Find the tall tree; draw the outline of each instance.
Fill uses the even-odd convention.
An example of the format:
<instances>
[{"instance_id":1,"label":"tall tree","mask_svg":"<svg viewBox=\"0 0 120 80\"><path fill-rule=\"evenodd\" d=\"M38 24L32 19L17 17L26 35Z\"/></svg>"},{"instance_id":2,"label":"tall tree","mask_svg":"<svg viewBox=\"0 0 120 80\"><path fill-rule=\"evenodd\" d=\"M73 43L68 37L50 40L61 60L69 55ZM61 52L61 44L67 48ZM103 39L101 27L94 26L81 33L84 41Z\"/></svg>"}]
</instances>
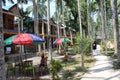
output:
<instances>
[{"instance_id":1,"label":"tall tree","mask_svg":"<svg viewBox=\"0 0 120 80\"><path fill-rule=\"evenodd\" d=\"M0 53L1 51L0 56L0 76L1 80L6 80L6 78L5 65L4 55L4 51L3 38L4 40L3 35L3 17L2 13L3 15L2 10L2 1L0 0L0 25L1 23L0 28Z\"/></svg>"},{"instance_id":2,"label":"tall tree","mask_svg":"<svg viewBox=\"0 0 120 80\"><path fill-rule=\"evenodd\" d=\"M39 31L38 33L38 19L37 6L37 0L33 0L33 5L34 9L33 7L34 11L34 33L38 35Z\"/></svg>"},{"instance_id":3,"label":"tall tree","mask_svg":"<svg viewBox=\"0 0 120 80\"><path fill-rule=\"evenodd\" d=\"M101 14L102 27L102 37L105 44L105 52L107 55L107 48L106 43L107 45L106 36L106 8L105 4L106 4L104 0L101 0L100 2Z\"/></svg>"},{"instance_id":4,"label":"tall tree","mask_svg":"<svg viewBox=\"0 0 120 80\"><path fill-rule=\"evenodd\" d=\"M52 51L51 38L51 32L50 28L51 30L50 21L50 0L47 0L47 19L48 31L48 38L49 50L49 60L53 59L52 58Z\"/></svg>"},{"instance_id":5,"label":"tall tree","mask_svg":"<svg viewBox=\"0 0 120 80\"><path fill-rule=\"evenodd\" d=\"M4 51L4 47L3 40L4 39L3 32L3 19L2 6L2 1L3 1L4 4L6 1L6 0L0 0L0 25L1 23L0 28L0 53L1 51L0 56L0 79L2 80L6 80L6 71L5 62ZM13 3L13 0L11 0L9 1Z\"/></svg>"},{"instance_id":6,"label":"tall tree","mask_svg":"<svg viewBox=\"0 0 120 80\"><path fill-rule=\"evenodd\" d=\"M76 0L78 1L78 10L79 22L79 27L80 31L79 29L80 33L79 31L80 35L80 39L82 39L82 34L83 36L82 32L82 28L81 17L81 5L80 0ZM84 68L84 54L82 50L81 56L81 60L82 62L81 67ZM83 43L80 43L80 47L81 45Z\"/></svg>"},{"instance_id":7,"label":"tall tree","mask_svg":"<svg viewBox=\"0 0 120 80\"><path fill-rule=\"evenodd\" d=\"M37 0L36 3L36 7L37 5L36 9L37 7L38 17L40 19L44 19L42 18L46 17L47 13L47 9L46 4L45 5L46 0ZM33 16L34 14L34 7L35 6L31 5L27 7L26 10L32 12Z\"/></svg>"},{"instance_id":8,"label":"tall tree","mask_svg":"<svg viewBox=\"0 0 120 80\"><path fill-rule=\"evenodd\" d=\"M111 4L112 16L112 23L114 32L114 36L115 50L115 54L119 55L118 56L118 62L120 62L120 51L119 47L120 49L119 45L120 41L119 43L119 32L118 19L117 6L117 0L111 0Z\"/></svg>"}]
</instances>

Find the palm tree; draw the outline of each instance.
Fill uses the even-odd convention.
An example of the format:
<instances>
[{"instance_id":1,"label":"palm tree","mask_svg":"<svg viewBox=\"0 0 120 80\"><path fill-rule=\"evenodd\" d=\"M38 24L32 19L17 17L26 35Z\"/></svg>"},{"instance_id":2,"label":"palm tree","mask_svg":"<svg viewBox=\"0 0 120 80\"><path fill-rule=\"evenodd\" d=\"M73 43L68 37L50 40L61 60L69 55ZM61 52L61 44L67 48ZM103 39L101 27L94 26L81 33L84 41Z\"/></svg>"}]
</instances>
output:
<instances>
[{"instance_id":1,"label":"palm tree","mask_svg":"<svg viewBox=\"0 0 120 80\"><path fill-rule=\"evenodd\" d=\"M56 18L57 28L57 38L61 37L60 36L60 31L59 18L59 1L61 0L55 0L56 4L56 14L55 18L56 16L55 20ZM60 53L60 49L61 49L60 45L58 45L58 53Z\"/></svg>"},{"instance_id":2,"label":"palm tree","mask_svg":"<svg viewBox=\"0 0 120 80\"><path fill-rule=\"evenodd\" d=\"M106 36L106 17L105 19L106 15L105 16L106 12L105 14L106 10L104 3L105 5L105 1L103 0L101 1L100 2L101 14L102 27L102 37L105 44L105 52L107 55L107 48L106 43L107 45Z\"/></svg>"},{"instance_id":3,"label":"palm tree","mask_svg":"<svg viewBox=\"0 0 120 80\"><path fill-rule=\"evenodd\" d=\"M0 56L0 65L1 63L0 69L1 67L0 72L0 76L2 79L0 80L6 80L5 66L4 54L4 50L3 39L3 22L2 9L2 1L0 1L0 25L1 23L0 28L0 43L1 41L0 46L1 44L0 49L0 53L1 51Z\"/></svg>"},{"instance_id":4,"label":"palm tree","mask_svg":"<svg viewBox=\"0 0 120 80\"><path fill-rule=\"evenodd\" d=\"M1 80L6 80L6 71L5 62L4 49L3 38L4 40L3 36L4 38L3 33L3 19L2 6L2 1L5 3L5 0L1 0L0 1L0 25L1 23L0 28L0 53L1 51L0 56L0 76ZM10 1L13 2L12 0Z\"/></svg>"},{"instance_id":5,"label":"palm tree","mask_svg":"<svg viewBox=\"0 0 120 80\"><path fill-rule=\"evenodd\" d=\"M51 29L50 24L50 2L51 1L47 0L47 18L48 30L48 38L49 50L49 60L53 59L52 58L52 52L51 39L51 34L50 27Z\"/></svg>"},{"instance_id":6,"label":"palm tree","mask_svg":"<svg viewBox=\"0 0 120 80\"><path fill-rule=\"evenodd\" d=\"M34 11L34 33L38 35L38 20L37 7L37 0L33 0L33 5L34 9L33 7Z\"/></svg>"},{"instance_id":7,"label":"palm tree","mask_svg":"<svg viewBox=\"0 0 120 80\"><path fill-rule=\"evenodd\" d=\"M28 12L33 12L34 18L34 33L38 35L39 34L38 27L38 19L41 18L42 19L46 14L46 10L45 1L47 0L31 0L33 1L33 5L32 6L30 5L26 10L30 11Z\"/></svg>"},{"instance_id":8,"label":"palm tree","mask_svg":"<svg viewBox=\"0 0 120 80\"><path fill-rule=\"evenodd\" d=\"M38 35L39 35L39 19L43 19L43 18L46 14L46 10L45 1L47 0L33 0L33 6L29 6L26 10L30 11L28 12L33 12L34 18L34 33ZM41 47L42 46L38 45L38 52L41 52Z\"/></svg>"},{"instance_id":9,"label":"palm tree","mask_svg":"<svg viewBox=\"0 0 120 80\"><path fill-rule=\"evenodd\" d=\"M79 22L79 27L80 31L79 29L80 33L80 40L82 37L82 29L81 16L81 9L80 0L77 0L78 4L78 10ZM84 68L84 54L82 50L81 57L82 62L81 67ZM81 47L81 42L80 45Z\"/></svg>"},{"instance_id":10,"label":"palm tree","mask_svg":"<svg viewBox=\"0 0 120 80\"><path fill-rule=\"evenodd\" d=\"M20 10L22 14L23 6L22 4L25 3L23 4L27 4L28 1L26 0L17 0L17 6L18 12ZM23 31L23 17L21 15L19 18L20 20L18 24L18 26L19 28L21 23L21 29L20 27L19 32L20 34L20 29ZM22 44L20 48L21 53L23 53L24 53L24 46ZM20 3L21 7L21 11L18 6ZM20 55L21 58L19 59L23 59L22 58L21 54Z\"/></svg>"},{"instance_id":11,"label":"palm tree","mask_svg":"<svg viewBox=\"0 0 120 80\"><path fill-rule=\"evenodd\" d=\"M118 19L117 6L117 0L111 0L111 4L112 16L112 21L113 19L112 23L114 32L114 36L115 50L115 54L119 55L118 56L118 61L120 64L120 53L119 49L120 51L119 47L120 49L119 44L119 32Z\"/></svg>"},{"instance_id":12,"label":"palm tree","mask_svg":"<svg viewBox=\"0 0 120 80\"><path fill-rule=\"evenodd\" d=\"M46 10L47 8L45 4L46 0L36 0L38 1L33 1L36 3L33 3L33 5L28 6L26 10L30 12L32 12L33 16L34 14L34 10L33 12L34 8L34 4L35 6L36 5L38 16L38 18L42 19L43 18L47 15L47 11Z\"/></svg>"}]
</instances>

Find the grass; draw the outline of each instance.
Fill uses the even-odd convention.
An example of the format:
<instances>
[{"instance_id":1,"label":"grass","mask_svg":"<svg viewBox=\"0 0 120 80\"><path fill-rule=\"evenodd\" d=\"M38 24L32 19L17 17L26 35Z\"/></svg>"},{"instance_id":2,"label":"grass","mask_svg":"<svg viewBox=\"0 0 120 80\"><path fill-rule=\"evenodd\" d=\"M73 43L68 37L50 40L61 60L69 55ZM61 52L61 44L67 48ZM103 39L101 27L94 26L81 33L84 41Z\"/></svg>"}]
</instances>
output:
<instances>
[{"instance_id":1,"label":"grass","mask_svg":"<svg viewBox=\"0 0 120 80\"><path fill-rule=\"evenodd\" d=\"M84 58L84 63L85 67L83 70L81 67L81 55L79 54L75 54L77 55L72 55L70 59L66 62L62 62L63 67L64 65L63 69L67 71L65 72L63 78L64 76L65 80L67 79L68 80L79 80L83 74L87 71L88 68L94 65L95 59L94 61L93 56L89 56L85 55Z\"/></svg>"}]
</instances>

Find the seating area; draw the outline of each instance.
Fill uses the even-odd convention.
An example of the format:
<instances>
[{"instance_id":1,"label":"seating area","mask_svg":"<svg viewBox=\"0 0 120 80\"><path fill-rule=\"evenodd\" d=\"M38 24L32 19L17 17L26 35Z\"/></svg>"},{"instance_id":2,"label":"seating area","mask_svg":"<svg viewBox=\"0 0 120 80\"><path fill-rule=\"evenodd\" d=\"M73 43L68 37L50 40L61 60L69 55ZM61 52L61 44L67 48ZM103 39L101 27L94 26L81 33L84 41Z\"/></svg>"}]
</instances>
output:
<instances>
[{"instance_id":1,"label":"seating area","mask_svg":"<svg viewBox=\"0 0 120 80\"><path fill-rule=\"evenodd\" d=\"M14 64L11 63L7 63L7 76L9 76L12 72L12 76L13 75L20 73L18 74L24 74L26 76L30 76L30 75L34 76L35 74L35 69L33 65L33 61L31 60L26 60L28 61L18 62Z\"/></svg>"},{"instance_id":2,"label":"seating area","mask_svg":"<svg viewBox=\"0 0 120 80\"><path fill-rule=\"evenodd\" d=\"M32 60L27 60L29 61L25 61L22 63L23 69L23 71L26 76L29 76L29 74L32 74L32 76L35 76L35 69L33 65Z\"/></svg>"},{"instance_id":3,"label":"seating area","mask_svg":"<svg viewBox=\"0 0 120 80\"><path fill-rule=\"evenodd\" d=\"M44 66L40 67L40 57L33 57L25 60L19 61L18 59L18 61L15 59L14 63L7 63L7 77L13 77L18 76L16 77L20 76L31 77L41 76L45 75L49 73L49 69L47 65L47 56L45 59L45 66L43 67Z\"/></svg>"},{"instance_id":4,"label":"seating area","mask_svg":"<svg viewBox=\"0 0 120 80\"><path fill-rule=\"evenodd\" d=\"M7 77L10 76L16 75L15 74L15 66L14 68L13 64L9 63L7 63L6 67L7 65L7 70L6 68L7 72Z\"/></svg>"}]
</instances>

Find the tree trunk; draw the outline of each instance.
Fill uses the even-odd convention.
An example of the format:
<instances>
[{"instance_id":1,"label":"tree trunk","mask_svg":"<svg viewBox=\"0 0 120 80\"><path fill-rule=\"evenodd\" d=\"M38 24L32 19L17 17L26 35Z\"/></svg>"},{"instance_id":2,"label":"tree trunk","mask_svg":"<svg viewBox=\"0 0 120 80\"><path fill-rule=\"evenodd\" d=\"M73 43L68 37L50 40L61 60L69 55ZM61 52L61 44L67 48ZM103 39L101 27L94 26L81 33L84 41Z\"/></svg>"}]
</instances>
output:
<instances>
[{"instance_id":1,"label":"tree trunk","mask_svg":"<svg viewBox=\"0 0 120 80\"><path fill-rule=\"evenodd\" d=\"M119 38L119 32L118 19L117 6L117 0L111 0L111 4L112 16L112 23L114 32L114 36L115 50L115 54L119 55L118 56L118 62L120 62L120 53L119 49L120 51Z\"/></svg>"},{"instance_id":2,"label":"tree trunk","mask_svg":"<svg viewBox=\"0 0 120 80\"><path fill-rule=\"evenodd\" d=\"M80 31L79 29L80 33L80 40L82 37L82 30L81 17L81 7L80 2L81 1L77 0L78 4L78 11L79 21ZM84 68L84 51L82 51L81 56L81 60L82 62L81 67ZM81 44L80 45L81 47Z\"/></svg>"},{"instance_id":3,"label":"tree trunk","mask_svg":"<svg viewBox=\"0 0 120 80\"><path fill-rule=\"evenodd\" d=\"M2 6L2 0L0 2L0 80L6 80L6 72L5 68L6 70L5 61L4 49L3 38L4 40L3 35L3 19Z\"/></svg>"},{"instance_id":4,"label":"tree trunk","mask_svg":"<svg viewBox=\"0 0 120 80\"><path fill-rule=\"evenodd\" d=\"M106 21L105 16L106 18L105 11L105 5L103 4L105 4L104 0L101 0L100 2L101 14L102 26L102 38L104 42L105 46L105 52L107 55L107 48L106 43L107 45L106 34Z\"/></svg>"},{"instance_id":5,"label":"tree trunk","mask_svg":"<svg viewBox=\"0 0 120 80\"><path fill-rule=\"evenodd\" d=\"M45 29L44 25L44 21L42 21L42 34L43 34L42 38L45 39L45 35L44 30ZM45 44L44 42L43 46L44 54L45 52L45 48L46 50Z\"/></svg>"},{"instance_id":6,"label":"tree trunk","mask_svg":"<svg viewBox=\"0 0 120 80\"><path fill-rule=\"evenodd\" d=\"M61 37L60 36L60 32L59 19L59 8L57 4L57 0L56 3L56 15L57 27L57 38ZM58 46L58 53L62 53L60 51L61 48L59 44Z\"/></svg>"},{"instance_id":7,"label":"tree trunk","mask_svg":"<svg viewBox=\"0 0 120 80\"><path fill-rule=\"evenodd\" d=\"M90 39L91 37L91 26L90 21L90 17L89 4L90 0L87 0L86 4L87 6L87 21L88 31L88 35Z\"/></svg>"},{"instance_id":8,"label":"tree trunk","mask_svg":"<svg viewBox=\"0 0 120 80\"><path fill-rule=\"evenodd\" d=\"M37 6L35 0L33 0L34 13L34 33L38 35L38 19L37 10Z\"/></svg>"},{"instance_id":9,"label":"tree trunk","mask_svg":"<svg viewBox=\"0 0 120 80\"><path fill-rule=\"evenodd\" d=\"M77 0L78 4L78 10L79 22L80 34L81 38L82 36L82 30L81 17L81 7L80 2L81 1Z\"/></svg>"},{"instance_id":10,"label":"tree trunk","mask_svg":"<svg viewBox=\"0 0 120 80\"><path fill-rule=\"evenodd\" d=\"M39 31L38 24L39 26L38 15L37 4L37 0L33 0L33 4L34 12L34 33L37 35L39 35ZM38 47L38 54L41 54L39 53L43 51L41 51L41 46L40 45L36 46Z\"/></svg>"},{"instance_id":11,"label":"tree trunk","mask_svg":"<svg viewBox=\"0 0 120 80\"><path fill-rule=\"evenodd\" d=\"M48 39L49 49L49 53L48 51L49 55L49 60L53 59L52 58L52 51L51 38L51 33L50 28L51 30L50 21L50 2L51 1L47 0L47 18L48 30Z\"/></svg>"}]
</instances>

